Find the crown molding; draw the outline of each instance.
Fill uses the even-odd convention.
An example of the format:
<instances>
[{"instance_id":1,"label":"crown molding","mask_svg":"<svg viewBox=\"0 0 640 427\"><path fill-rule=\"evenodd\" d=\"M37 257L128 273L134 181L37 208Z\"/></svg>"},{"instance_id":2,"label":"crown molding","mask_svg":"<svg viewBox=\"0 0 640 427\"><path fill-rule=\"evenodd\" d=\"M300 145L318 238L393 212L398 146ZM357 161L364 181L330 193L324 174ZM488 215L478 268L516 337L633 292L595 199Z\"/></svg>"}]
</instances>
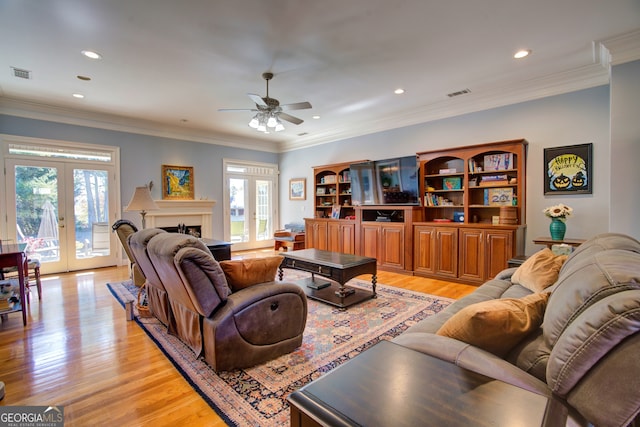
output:
<instances>
[{"instance_id":1,"label":"crown molding","mask_svg":"<svg viewBox=\"0 0 640 427\"><path fill-rule=\"evenodd\" d=\"M213 135L208 131L192 129L182 129L155 122L133 119L125 117L49 105L4 97L0 97L0 113L13 116L95 128L181 140L247 149L249 141L252 150L278 153L278 146L273 142L254 139L250 141L245 138L229 135Z\"/></svg>"},{"instance_id":2,"label":"crown molding","mask_svg":"<svg viewBox=\"0 0 640 427\"><path fill-rule=\"evenodd\" d=\"M610 83L610 67L640 59L640 29L598 41L593 42L592 63L578 68L557 73L502 87L496 86L473 90L471 94L458 98L449 99L430 104L420 109L406 112L395 116L359 124L368 129L367 133L338 130L327 130L321 135L300 138L294 142L280 143L280 151L285 152L314 146L338 140L346 139L456 116L581 90L608 84Z\"/></svg>"},{"instance_id":3,"label":"crown molding","mask_svg":"<svg viewBox=\"0 0 640 427\"><path fill-rule=\"evenodd\" d=\"M609 52L609 63L614 66L640 59L640 29L638 29L633 31L599 41L598 43Z\"/></svg>"},{"instance_id":4,"label":"crown molding","mask_svg":"<svg viewBox=\"0 0 640 427\"><path fill-rule=\"evenodd\" d=\"M365 133L335 130L326 130L321 136L315 135L309 138L301 137L295 142L281 143L280 150L284 152L305 148L330 142L419 124L461 115L519 103L609 84L609 71L599 60L597 63L512 85L494 86L481 89L475 89L469 94L462 97L443 100L417 109L381 119L377 118L369 123L361 123L355 128L366 127L369 131Z\"/></svg>"},{"instance_id":5,"label":"crown molding","mask_svg":"<svg viewBox=\"0 0 640 427\"><path fill-rule=\"evenodd\" d=\"M291 151L370 134L475 112L609 84L610 80L610 67L640 59L640 29L593 42L592 64L510 85L474 88L473 92L462 97L446 99L409 111L405 111L386 118L357 123L347 130L327 128L313 135L298 137L293 141L275 142L228 135L212 135L210 131L193 129L184 129L160 123L133 119L120 116L53 106L22 100L0 97L0 113L20 117L125 132L246 149L249 143L252 150L277 153Z\"/></svg>"}]
</instances>

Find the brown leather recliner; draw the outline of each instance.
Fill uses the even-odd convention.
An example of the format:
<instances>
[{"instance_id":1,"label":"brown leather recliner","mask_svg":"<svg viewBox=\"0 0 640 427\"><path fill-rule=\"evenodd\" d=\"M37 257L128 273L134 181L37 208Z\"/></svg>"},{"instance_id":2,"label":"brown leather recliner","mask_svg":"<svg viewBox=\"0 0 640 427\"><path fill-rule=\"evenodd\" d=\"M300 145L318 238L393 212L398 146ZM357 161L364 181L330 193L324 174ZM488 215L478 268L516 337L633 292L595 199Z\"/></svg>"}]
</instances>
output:
<instances>
[{"instance_id":1,"label":"brown leather recliner","mask_svg":"<svg viewBox=\"0 0 640 427\"><path fill-rule=\"evenodd\" d=\"M140 287L145 283L145 279L144 275L138 267L136 262L129 248L127 240L130 235L138 231L136 226L131 221L124 219L119 219L112 226L112 230L116 233L131 264L132 279L135 285Z\"/></svg>"},{"instance_id":2,"label":"brown leather recliner","mask_svg":"<svg viewBox=\"0 0 640 427\"><path fill-rule=\"evenodd\" d=\"M307 314L307 300L303 290L295 284L272 281L255 285L233 292L227 282L224 272L203 243L194 237L182 234L167 233L154 236L147 246L150 258L168 293L172 316L169 325L169 331L175 334L199 356L203 353L206 361L215 371L221 371L249 367L290 352L301 345Z\"/></svg>"},{"instance_id":3,"label":"brown leather recliner","mask_svg":"<svg viewBox=\"0 0 640 427\"><path fill-rule=\"evenodd\" d=\"M136 264L146 279L145 284L145 288L147 296L148 306L152 314L165 325L169 325L170 311L168 296L164 286L155 269L148 255L147 248L148 243L153 237L167 231L156 228L151 228L142 230L129 235L127 242L134 260Z\"/></svg>"}]
</instances>

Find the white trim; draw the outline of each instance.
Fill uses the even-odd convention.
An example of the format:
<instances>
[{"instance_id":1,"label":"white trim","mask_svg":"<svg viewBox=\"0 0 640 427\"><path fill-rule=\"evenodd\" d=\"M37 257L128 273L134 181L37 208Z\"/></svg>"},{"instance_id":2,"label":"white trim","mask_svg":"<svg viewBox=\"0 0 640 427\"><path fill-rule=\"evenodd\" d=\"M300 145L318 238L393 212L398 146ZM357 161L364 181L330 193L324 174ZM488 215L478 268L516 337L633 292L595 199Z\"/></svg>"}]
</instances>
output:
<instances>
[{"instance_id":1,"label":"white trim","mask_svg":"<svg viewBox=\"0 0 640 427\"><path fill-rule=\"evenodd\" d=\"M105 145L39 138L19 136L7 134L0 134L0 161L4 171L7 159L25 159L45 161L47 158L32 156L9 154L8 149L9 144L21 144L38 146L57 147L69 149L78 149L90 151L105 151L111 153L111 162L88 161L86 160L75 162L71 159L55 159L55 161L60 161L66 163L96 164L97 166L113 168L113 183L114 209L110 213L111 225L119 218L122 211L121 204L120 181L120 147ZM6 173L0 175L0 198L3 202L0 208L0 233L6 236L8 228L7 220L8 216L6 185ZM118 265L124 265L123 251L120 244L114 245L115 255L117 259Z\"/></svg>"}]
</instances>

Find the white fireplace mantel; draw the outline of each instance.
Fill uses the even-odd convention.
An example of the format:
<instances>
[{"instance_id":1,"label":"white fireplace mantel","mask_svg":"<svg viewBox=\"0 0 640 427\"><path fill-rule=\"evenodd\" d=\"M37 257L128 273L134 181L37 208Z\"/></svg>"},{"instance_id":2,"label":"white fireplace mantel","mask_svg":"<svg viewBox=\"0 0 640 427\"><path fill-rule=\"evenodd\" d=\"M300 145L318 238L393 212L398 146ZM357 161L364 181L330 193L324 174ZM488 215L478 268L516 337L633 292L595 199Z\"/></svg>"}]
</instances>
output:
<instances>
[{"instance_id":1,"label":"white fireplace mantel","mask_svg":"<svg viewBox=\"0 0 640 427\"><path fill-rule=\"evenodd\" d=\"M207 238L212 238L213 234L213 208L216 204L216 200L154 200L160 210L148 211L146 217L147 227L172 227L182 223L188 226L201 226L202 237Z\"/></svg>"}]
</instances>

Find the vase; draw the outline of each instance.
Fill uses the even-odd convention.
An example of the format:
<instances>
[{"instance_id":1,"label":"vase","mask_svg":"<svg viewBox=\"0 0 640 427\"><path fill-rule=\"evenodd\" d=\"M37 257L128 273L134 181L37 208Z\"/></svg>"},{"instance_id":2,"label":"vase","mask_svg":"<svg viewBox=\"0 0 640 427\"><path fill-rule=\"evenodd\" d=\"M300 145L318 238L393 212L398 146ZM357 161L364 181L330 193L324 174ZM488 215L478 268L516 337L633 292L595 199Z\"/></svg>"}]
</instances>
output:
<instances>
[{"instance_id":1,"label":"vase","mask_svg":"<svg viewBox=\"0 0 640 427\"><path fill-rule=\"evenodd\" d=\"M550 226L550 231L551 239L555 241L560 241L564 240L566 229L566 223L559 218L552 218Z\"/></svg>"}]
</instances>

